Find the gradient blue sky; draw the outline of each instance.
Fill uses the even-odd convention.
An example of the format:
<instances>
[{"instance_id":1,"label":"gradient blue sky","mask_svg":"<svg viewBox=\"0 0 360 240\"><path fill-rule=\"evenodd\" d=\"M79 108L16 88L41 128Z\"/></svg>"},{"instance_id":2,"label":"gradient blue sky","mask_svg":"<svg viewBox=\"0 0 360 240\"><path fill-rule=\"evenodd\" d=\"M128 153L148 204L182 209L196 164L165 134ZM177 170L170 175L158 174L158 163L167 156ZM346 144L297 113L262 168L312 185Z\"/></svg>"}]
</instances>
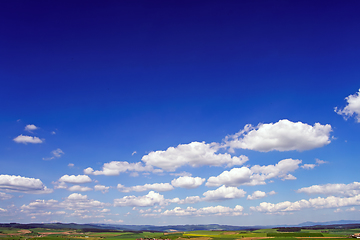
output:
<instances>
[{"instance_id":1,"label":"gradient blue sky","mask_svg":"<svg viewBox=\"0 0 360 240\"><path fill-rule=\"evenodd\" d=\"M360 220L359 146L360 82L359 62L360 58L360 3L356 1L7 1L0 4L0 132L0 222L50 222L54 221L86 223L152 224L157 225L214 223L236 225L296 224L307 221Z\"/></svg>"}]
</instances>

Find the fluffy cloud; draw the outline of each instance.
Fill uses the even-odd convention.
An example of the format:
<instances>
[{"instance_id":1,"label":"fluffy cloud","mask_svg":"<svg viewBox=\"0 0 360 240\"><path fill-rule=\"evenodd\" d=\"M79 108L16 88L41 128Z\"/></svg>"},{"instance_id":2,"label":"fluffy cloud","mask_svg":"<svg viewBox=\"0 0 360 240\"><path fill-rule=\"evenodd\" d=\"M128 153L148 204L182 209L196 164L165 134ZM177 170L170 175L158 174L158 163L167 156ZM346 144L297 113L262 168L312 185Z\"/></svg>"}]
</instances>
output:
<instances>
[{"instance_id":1,"label":"fluffy cloud","mask_svg":"<svg viewBox=\"0 0 360 240\"><path fill-rule=\"evenodd\" d=\"M22 135L20 135L13 139L13 141L14 141L18 143L22 143L24 144L31 143L35 144L44 142L41 139L37 137L27 136L20 134Z\"/></svg>"},{"instance_id":2,"label":"fluffy cloud","mask_svg":"<svg viewBox=\"0 0 360 240\"><path fill-rule=\"evenodd\" d=\"M322 125L316 122L313 126L300 122L292 122L286 119L274 123L264 124L260 124L256 127L254 127L250 124L246 125L243 130L233 135L225 137L225 147L230 147L230 152L237 148L254 150L264 152L276 150L279 151L289 151L294 150L303 151L321 147L330 143L330 133L332 129L330 124Z\"/></svg>"},{"instance_id":3,"label":"fluffy cloud","mask_svg":"<svg viewBox=\"0 0 360 240\"><path fill-rule=\"evenodd\" d=\"M202 194L205 196L204 199L206 201L218 201L231 199L240 198L244 197L246 193L243 189L239 189L235 187L227 187L224 185L215 190L210 190Z\"/></svg>"},{"instance_id":4,"label":"fluffy cloud","mask_svg":"<svg viewBox=\"0 0 360 240\"><path fill-rule=\"evenodd\" d=\"M170 147L164 151L160 151L150 152L149 154L142 157L142 161L146 163L146 165L150 166L154 166L163 169L167 171L174 171L178 168L182 166L188 165L192 167L197 167L206 165L211 166L221 166L225 165L229 167L236 165L241 165L247 161L249 161L247 157L243 155L239 157L233 156L227 153L222 154L220 153L215 153L219 150L219 145L215 143L209 144L204 143L206 142L192 142L188 144L181 144L176 147Z\"/></svg>"},{"instance_id":5,"label":"fluffy cloud","mask_svg":"<svg viewBox=\"0 0 360 240\"><path fill-rule=\"evenodd\" d=\"M7 200L12 198L13 196L12 195L1 192L0 193L0 200Z\"/></svg>"},{"instance_id":6,"label":"fluffy cloud","mask_svg":"<svg viewBox=\"0 0 360 240\"><path fill-rule=\"evenodd\" d=\"M218 205L219 206L214 206L206 207L198 209L192 207L188 207L185 209L179 208L181 207L175 207L174 209L165 211L160 215L171 216L197 216L218 215L241 215L243 210L242 206L238 205L237 204L235 208L226 207Z\"/></svg>"},{"instance_id":7,"label":"fluffy cloud","mask_svg":"<svg viewBox=\"0 0 360 240\"><path fill-rule=\"evenodd\" d=\"M156 205L165 205L169 202L164 197L164 196L156 192L152 191L151 191L146 195L137 197L135 196L126 196L122 198L118 199L114 199L114 206L125 207L125 206L140 207L148 207Z\"/></svg>"},{"instance_id":8,"label":"fluffy cloud","mask_svg":"<svg viewBox=\"0 0 360 240\"><path fill-rule=\"evenodd\" d=\"M333 184L317 185L313 185L309 187L305 187L297 190L298 193L315 194L333 195L338 196L352 197L360 194L360 183L358 182L352 182L354 183L346 184Z\"/></svg>"},{"instance_id":9,"label":"fluffy cloud","mask_svg":"<svg viewBox=\"0 0 360 240\"><path fill-rule=\"evenodd\" d=\"M247 199L250 200L254 200L266 197L266 193L261 191L254 191L252 195L248 195Z\"/></svg>"},{"instance_id":10,"label":"fluffy cloud","mask_svg":"<svg viewBox=\"0 0 360 240\"><path fill-rule=\"evenodd\" d=\"M56 158L60 158L64 153L59 147L58 149L51 151L51 154L54 156L47 158L43 158L43 160L51 160Z\"/></svg>"},{"instance_id":11,"label":"fluffy cloud","mask_svg":"<svg viewBox=\"0 0 360 240\"><path fill-rule=\"evenodd\" d=\"M347 104L345 108L341 110L342 109L337 109L335 106L335 112L338 114L343 116L345 118L343 119L348 119L350 117L355 116L357 122L360 122L360 88L359 91L356 93L345 98L345 99L347 102Z\"/></svg>"},{"instance_id":12,"label":"fluffy cloud","mask_svg":"<svg viewBox=\"0 0 360 240\"><path fill-rule=\"evenodd\" d=\"M205 180L205 178L195 177L185 176L181 176L183 177L180 177L171 181L171 184L176 187L186 188L189 189L196 188L203 184L203 183Z\"/></svg>"},{"instance_id":13,"label":"fluffy cloud","mask_svg":"<svg viewBox=\"0 0 360 240\"><path fill-rule=\"evenodd\" d=\"M74 186L68 188L69 191L79 191L81 192L94 190L92 188L88 187L86 187L78 185L74 185Z\"/></svg>"},{"instance_id":14,"label":"fluffy cloud","mask_svg":"<svg viewBox=\"0 0 360 240\"><path fill-rule=\"evenodd\" d=\"M134 191L138 192L145 191L153 190L161 192L164 191L169 191L174 189L172 185L168 183L153 183L155 184L151 184L139 185L130 187L126 187L119 183L117 187L119 191L124 192L129 192Z\"/></svg>"},{"instance_id":15,"label":"fluffy cloud","mask_svg":"<svg viewBox=\"0 0 360 240\"><path fill-rule=\"evenodd\" d=\"M95 185L94 188L95 191L102 191L102 193L104 193L108 192L108 191L110 187L107 187L103 185Z\"/></svg>"},{"instance_id":16,"label":"fluffy cloud","mask_svg":"<svg viewBox=\"0 0 360 240\"><path fill-rule=\"evenodd\" d=\"M342 198L340 197L330 196L326 198L321 198L321 197L305 200L304 199L294 202L287 201L274 204L266 202L262 202L259 206L254 207L250 207L251 210L271 214L276 214L289 212L296 211L307 208L313 208L317 209L328 208L336 208L348 206L360 205L360 194L355 196Z\"/></svg>"},{"instance_id":17,"label":"fluffy cloud","mask_svg":"<svg viewBox=\"0 0 360 240\"><path fill-rule=\"evenodd\" d=\"M110 205L99 201L91 199L88 199L87 195L82 195L78 193L74 193L70 195L64 200L64 201L60 203L60 206L70 210L79 209L98 208L105 208L103 207Z\"/></svg>"},{"instance_id":18,"label":"fluffy cloud","mask_svg":"<svg viewBox=\"0 0 360 240\"><path fill-rule=\"evenodd\" d=\"M26 125L24 130L29 132L33 132L31 131L35 130L39 128L37 127L33 124L30 124Z\"/></svg>"},{"instance_id":19,"label":"fluffy cloud","mask_svg":"<svg viewBox=\"0 0 360 240\"><path fill-rule=\"evenodd\" d=\"M113 161L109 163L104 163L102 171L98 170L94 171L91 167L86 168L84 171L85 174L101 175L112 176L118 175L121 173L129 171L144 172L152 172L155 170L150 166L144 166L143 163L139 162L135 163L131 163L124 161Z\"/></svg>"},{"instance_id":20,"label":"fluffy cloud","mask_svg":"<svg viewBox=\"0 0 360 240\"><path fill-rule=\"evenodd\" d=\"M263 166L255 165L249 169L248 167L234 168L229 171L225 171L218 176L209 178L205 186L217 186L224 185L229 186L252 185L257 185L266 184L265 180L278 177L284 180L289 180L295 177L287 173L294 171L299 168L299 164L303 161L299 160L289 159L285 159L280 161L275 165L271 165Z\"/></svg>"},{"instance_id":21,"label":"fluffy cloud","mask_svg":"<svg viewBox=\"0 0 360 240\"><path fill-rule=\"evenodd\" d=\"M74 184L80 184L92 182L91 178L89 176L85 175L76 175L78 176L73 175L69 176L70 175L64 175L57 181L62 182Z\"/></svg>"},{"instance_id":22,"label":"fluffy cloud","mask_svg":"<svg viewBox=\"0 0 360 240\"><path fill-rule=\"evenodd\" d=\"M86 209L98 208L102 208L110 204L103 203L96 200L90 199L88 199L87 195L82 195L78 193L74 193L66 197L64 201L60 202L56 200L52 199L48 200L37 200L27 205L23 205L21 208L22 210L27 212L34 211L45 211L51 209L59 208L63 208L67 210L73 210L80 211Z\"/></svg>"},{"instance_id":23,"label":"fluffy cloud","mask_svg":"<svg viewBox=\"0 0 360 240\"><path fill-rule=\"evenodd\" d=\"M36 194L49 193L53 192L53 190L48 188L44 185L40 179L30 178L12 175L0 175L0 190L15 192L19 192Z\"/></svg>"}]
</instances>

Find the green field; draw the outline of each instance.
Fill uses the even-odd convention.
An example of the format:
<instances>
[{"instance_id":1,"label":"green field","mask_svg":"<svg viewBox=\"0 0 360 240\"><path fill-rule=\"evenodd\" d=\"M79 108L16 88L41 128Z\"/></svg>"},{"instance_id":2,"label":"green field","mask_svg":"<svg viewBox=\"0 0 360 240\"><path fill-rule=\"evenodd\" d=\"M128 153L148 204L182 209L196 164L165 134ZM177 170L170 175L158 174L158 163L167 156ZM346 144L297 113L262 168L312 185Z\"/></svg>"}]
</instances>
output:
<instances>
[{"instance_id":1,"label":"green field","mask_svg":"<svg viewBox=\"0 0 360 240\"><path fill-rule=\"evenodd\" d=\"M360 229L329 229L313 230L301 229L301 231L293 232L280 232L275 229L263 229L252 231L212 231L208 230L204 231L194 231L169 233L157 232L126 232L122 231L110 232L84 232L78 229L67 229L33 228L29 229L7 228L0 228L0 240L120 240L153 239L160 239L183 240L189 239L194 240L202 238L201 240L255 240L258 238L269 238L269 240L326 240L326 236L330 240L342 240L349 237L353 234L360 232Z\"/></svg>"}]
</instances>

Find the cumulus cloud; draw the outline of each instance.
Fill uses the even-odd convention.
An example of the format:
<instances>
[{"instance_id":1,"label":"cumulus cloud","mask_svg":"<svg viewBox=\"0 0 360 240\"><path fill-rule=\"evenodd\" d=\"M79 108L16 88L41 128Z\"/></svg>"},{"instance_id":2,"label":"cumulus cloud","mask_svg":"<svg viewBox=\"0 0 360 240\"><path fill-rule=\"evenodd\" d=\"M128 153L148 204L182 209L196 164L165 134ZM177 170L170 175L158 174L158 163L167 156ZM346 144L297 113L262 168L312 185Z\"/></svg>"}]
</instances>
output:
<instances>
[{"instance_id":1,"label":"cumulus cloud","mask_svg":"<svg viewBox=\"0 0 360 240\"><path fill-rule=\"evenodd\" d=\"M0 200L7 200L12 198L13 196L12 195L1 192L0 193Z\"/></svg>"},{"instance_id":2,"label":"cumulus cloud","mask_svg":"<svg viewBox=\"0 0 360 240\"><path fill-rule=\"evenodd\" d=\"M227 187L224 185L215 190L210 190L202 194L205 196L204 199L206 201L218 201L231 199L240 198L244 197L246 193L243 189L239 189L235 187Z\"/></svg>"},{"instance_id":3,"label":"cumulus cloud","mask_svg":"<svg viewBox=\"0 0 360 240\"><path fill-rule=\"evenodd\" d=\"M73 163L69 163L68 166L69 167L74 167L74 164Z\"/></svg>"},{"instance_id":4,"label":"cumulus cloud","mask_svg":"<svg viewBox=\"0 0 360 240\"><path fill-rule=\"evenodd\" d=\"M35 130L39 128L37 127L33 124L30 124L26 125L24 130L29 132L33 132L31 131Z\"/></svg>"},{"instance_id":5,"label":"cumulus cloud","mask_svg":"<svg viewBox=\"0 0 360 240\"><path fill-rule=\"evenodd\" d=\"M73 191L82 192L94 190L92 188L88 187L86 187L78 185L74 185L74 186L68 188L69 191Z\"/></svg>"},{"instance_id":6,"label":"cumulus cloud","mask_svg":"<svg viewBox=\"0 0 360 240\"><path fill-rule=\"evenodd\" d=\"M156 192L152 191L150 191L147 195L141 196L135 197L137 196L126 196L122 198L118 199L114 199L114 206L121 207L129 206L136 207L148 207L158 205L164 205L168 204L168 200L164 198L164 196Z\"/></svg>"},{"instance_id":7,"label":"cumulus cloud","mask_svg":"<svg viewBox=\"0 0 360 240\"><path fill-rule=\"evenodd\" d=\"M182 176L180 177L175 179L171 181L171 183L174 187L178 187L190 189L196 188L203 184L203 183L205 180L205 178L195 177L186 176Z\"/></svg>"},{"instance_id":8,"label":"cumulus cloud","mask_svg":"<svg viewBox=\"0 0 360 240\"><path fill-rule=\"evenodd\" d=\"M24 143L22 144L32 143L34 144L41 143L44 141L37 137L35 137L23 135L22 134L13 139L13 141L14 141L18 143Z\"/></svg>"},{"instance_id":9,"label":"cumulus cloud","mask_svg":"<svg viewBox=\"0 0 360 240\"><path fill-rule=\"evenodd\" d=\"M346 121L349 117L355 116L354 117L356 118L357 122L360 122L360 88L359 91L356 93L345 98L345 99L347 102L347 104L345 108L343 109L338 109L336 106L335 109L334 109L336 113L343 116Z\"/></svg>"},{"instance_id":10,"label":"cumulus cloud","mask_svg":"<svg viewBox=\"0 0 360 240\"><path fill-rule=\"evenodd\" d=\"M59 147L58 149L51 151L52 157L47 158L43 158L43 160L51 160L56 158L60 158L64 153Z\"/></svg>"},{"instance_id":11,"label":"cumulus cloud","mask_svg":"<svg viewBox=\"0 0 360 240\"><path fill-rule=\"evenodd\" d=\"M331 195L340 196L350 197L355 196L360 194L360 183L358 182L352 182L354 183L346 184L333 184L317 185L313 185L309 187L305 187L297 190L298 193L315 194Z\"/></svg>"},{"instance_id":12,"label":"cumulus cloud","mask_svg":"<svg viewBox=\"0 0 360 240\"><path fill-rule=\"evenodd\" d=\"M107 187L103 185L95 185L94 188L95 191L102 191L102 193L104 193L108 192L108 191L110 187Z\"/></svg>"},{"instance_id":13,"label":"cumulus cloud","mask_svg":"<svg viewBox=\"0 0 360 240\"><path fill-rule=\"evenodd\" d=\"M205 185L210 187L223 185L230 186L250 185L252 186L257 185L261 185L266 184L266 180L273 178L281 178L284 180L294 179L294 176L288 173L294 171L299 168L299 164L303 161L299 160L289 159L285 159L280 161L275 165L271 165L263 166L255 165L250 168L246 167L234 168L229 171L225 171L219 175L215 177L213 176L208 179Z\"/></svg>"},{"instance_id":14,"label":"cumulus cloud","mask_svg":"<svg viewBox=\"0 0 360 240\"><path fill-rule=\"evenodd\" d=\"M174 188L171 184L167 183L153 183L155 184L151 184L139 185L130 187L126 187L119 183L117 187L119 191L124 192L129 192L134 191L139 192L153 190L161 192L164 191L169 191L174 189Z\"/></svg>"},{"instance_id":15,"label":"cumulus cloud","mask_svg":"<svg viewBox=\"0 0 360 240\"><path fill-rule=\"evenodd\" d=\"M250 200L254 200L266 197L268 195L264 192L260 191L254 191L252 195L248 195L247 199Z\"/></svg>"},{"instance_id":16,"label":"cumulus cloud","mask_svg":"<svg viewBox=\"0 0 360 240\"><path fill-rule=\"evenodd\" d=\"M12 192L19 192L37 194L49 193L53 192L53 190L48 188L44 185L40 179L30 178L12 175L0 175L0 190Z\"/></svg>"},{"instance_id":17,"label":"cumulus cloud","mask_svg":"<svg viewBox=\"0 0 360 240\"><path fill-rule=\"evenodd\" d=\"M192 207L188 207L184 209L183 209L179 207L175 207L174 209L165 211L160 215L169 216L198 216L219 215L217 216L225 215L227 216L232 215L236 216L238 215L242 215L243 207L239 205L236 205L235 208L226 207L218 205L219 206L214 206L206 207L198 209Z\"/></svg>"},{"instance_id":18,"label":"cumulus cloud","mask_svg":"<svg viewBox=\"0 0 360 240\"><path fill-rule=\"evenodd\" d=\"M92 182L91 178L89 176L85 175L76 175L78 176L73 175L69 176L70 175L64 175L57 181L61 182L75 184L80 184Z\"/></svg>"},{"instance_id":19,"label":"cumulus cloud","mask_svg":"<svg viewBox=\"0 0 360 240\"><path fill-rule=\"evenodd\" d=\"M48 200L37 200L26 205L25 204L21 207L22 211L28 212L41 211L46 211L50 209L55 209L62 208L68 210L87 212L89 208L90 209L97 208L104 208L104 207L109 205L110 204L103 203L96 200L90 199L88 199L87 195L83 195L78 193L74 193L66 197L64 201L60 202L56 200L52 199Z\"/></svg>"},{"instance_id":20,"label":"cumulus cloud","mask_svg":"<svg viewBox=\"0 0 360 240\"><path fill-rule=\"evenodd\" d=\"M149 166L144 166L143 163L139 162L135 163L131 163L124 161L112 161L112 162L104 164L102 170L98 170L94 171L91 167L86 168L84 171L85 174L101 175L112 176L118 175L121 173L130 171L141 172L152 172L154 171L153 167Z\"/></svg>"},{"instance_id":21,"label":"cumulus cloud","mask_svg":"<svg viewBox=\"0 0 360 240\"><path fill-rule=\"evenodd\" d=\"M219 145L215 143L207 144L204 142L192 142L188 144L181 144L176 147L170 147L164 151L155 151L143 156L141 160L149 166L154 166L162 169L168 171L174 171L179 167L188 165L192 167L207 166L224 166L230 167L236 165L241 165L247 161L248 161L248 157L241 155L240 157L232 156L227 153L216 153L219 149Z\"/></svg>"},{"instance_id":22,"label":"cumulus cloud","mask_svg":"<svg viewBox=\"0 0 360 240\"><path fill-rule=\"evenodd\" d=\"M226 137L224 147L230 147L230 151L232 152L236 149L247 149L265 152L276 150L279 151L289 151L293 150L302 151L321 147L330 143L330 133L332 129L330 124L322 125L316 122L313 126L300 122L292 122L286 119L274 123L264 124L260 124L254 128L251 124L246 125L243 130L235 134Z\"/></svg>"},{"instance_id":23,"label":"cumulus cloud","mask_svg":"<svg viewBox=\"0 0 360 240\"><path fill-rule=\"evenodd\" d=\"M254 207L254 206L250 207L251 210L271 214L276 214L289 212L298 211L307 208L313 208L317 209L328 208L337 208L341 207L350 206L360 205L360 195L356 195L351 197L343 197L345 198L340 197L330 196L326 198L322 198L320 197L307 200L304 199L294 202L287 201L274 204L266 202L262 202L259 206Z\"/></svg>"}]
</instances>

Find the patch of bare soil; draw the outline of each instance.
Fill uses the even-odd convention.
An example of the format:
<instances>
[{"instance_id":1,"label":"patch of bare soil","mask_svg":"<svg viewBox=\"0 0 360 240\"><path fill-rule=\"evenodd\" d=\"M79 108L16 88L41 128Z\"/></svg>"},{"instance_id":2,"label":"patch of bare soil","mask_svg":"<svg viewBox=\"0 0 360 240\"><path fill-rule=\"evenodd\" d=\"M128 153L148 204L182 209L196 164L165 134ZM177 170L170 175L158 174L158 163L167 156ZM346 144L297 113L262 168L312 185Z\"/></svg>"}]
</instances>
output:
<instances>
[{"instance_id":1,"label":"patch of bare soil","mask_svg":"<svg viewBox=\"0 0 360 240\"><path fill-rule=\"evenodd\" d=\"M182 233L184 232L179 232L175 230L169 230L172 232L165 232L164 235L174 234L177 233L175 234Z\"/></svg>"},{"instance_id":2,"label":"patch of bare soil","mask_svg":"<svg viewBox=\"0 0 360 240\"><path fill-rule=\"evenodd\" d=\"M30 230L26 230L25 229L17 231L22 234L32 233L31 232Z\"/></svg>"}]
</instances>

